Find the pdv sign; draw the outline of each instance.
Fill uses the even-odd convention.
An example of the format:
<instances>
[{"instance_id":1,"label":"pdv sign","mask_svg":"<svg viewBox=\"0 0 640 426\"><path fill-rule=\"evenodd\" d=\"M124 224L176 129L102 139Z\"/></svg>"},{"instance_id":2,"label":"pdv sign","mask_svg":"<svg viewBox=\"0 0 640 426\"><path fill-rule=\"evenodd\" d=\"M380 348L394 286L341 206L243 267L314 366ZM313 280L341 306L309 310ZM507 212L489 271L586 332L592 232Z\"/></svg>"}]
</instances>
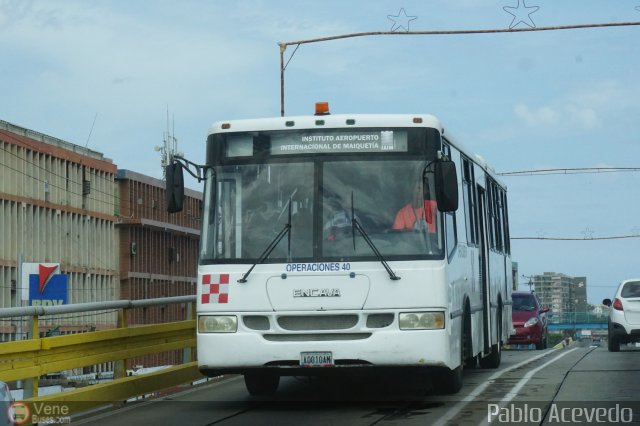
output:
<instances>
[{"instance_id":1,"label":"pdv sign","mask_svg":"<svg viewBox=\"0 0 640 426\"><path fill-rule=\"evenodd\" d=\"M62 305L68 303L68 276L60 273L60 264L23 263L22 276L23 295L28 288L28 298L30 306L49 306Z\"/></svg>"}]
</instances>

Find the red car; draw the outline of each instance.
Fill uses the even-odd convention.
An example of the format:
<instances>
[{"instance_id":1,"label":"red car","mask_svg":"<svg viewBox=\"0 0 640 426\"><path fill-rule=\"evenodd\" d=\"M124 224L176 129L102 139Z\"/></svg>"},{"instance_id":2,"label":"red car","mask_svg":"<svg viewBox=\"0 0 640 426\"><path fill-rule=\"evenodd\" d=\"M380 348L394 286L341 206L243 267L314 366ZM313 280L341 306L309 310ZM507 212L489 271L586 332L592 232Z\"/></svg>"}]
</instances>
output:
<instances>
[{"instance_id":1,"label":"red car","mask_svg":"<svg viewBox=\"0 0 640 426\"><path fill-rule=\"evenodd\" d=\"M509 344L535 344L538 350L547 348L547 321L546 314L549 310L549 307L543 307L535 293L522 291L512 292L512 322L516 332L509 339Z\"/></svg>"}]
</instances>

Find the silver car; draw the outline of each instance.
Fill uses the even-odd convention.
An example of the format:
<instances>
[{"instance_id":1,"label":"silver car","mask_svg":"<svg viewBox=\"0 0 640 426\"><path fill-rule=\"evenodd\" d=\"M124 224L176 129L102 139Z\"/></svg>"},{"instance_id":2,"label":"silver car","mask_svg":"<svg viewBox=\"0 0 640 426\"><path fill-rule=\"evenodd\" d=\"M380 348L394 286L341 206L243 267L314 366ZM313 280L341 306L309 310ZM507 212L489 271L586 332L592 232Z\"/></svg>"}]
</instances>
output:
<instances>
[{"instance_id":1,"label":"silver car","mask_svg":"<svg viewBox=\"0 0 640 426\"><path fill-rule=\"evenodd\" d=\"M624 280L618 287L613 302L609 299L604 299L603 304L610 307L609 311L608 332L608 350L612 352L619 352L621 343L640 342L640 279Z\"/></svg>"}]
</instances>

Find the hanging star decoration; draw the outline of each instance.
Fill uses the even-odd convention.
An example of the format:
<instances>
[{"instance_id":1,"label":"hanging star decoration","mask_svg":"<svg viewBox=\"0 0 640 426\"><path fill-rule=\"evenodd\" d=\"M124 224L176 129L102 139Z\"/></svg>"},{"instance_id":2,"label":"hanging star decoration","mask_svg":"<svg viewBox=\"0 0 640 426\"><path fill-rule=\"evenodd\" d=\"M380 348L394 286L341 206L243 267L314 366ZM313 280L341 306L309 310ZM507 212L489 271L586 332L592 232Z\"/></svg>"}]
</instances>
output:
<instances>
[{"instance_id":1,"label":"hanging star decoration","mask_svg":"<svg viewBox=\"0 0 640 426\"><path fill-rule=\"evenodd\" d=\"M584 239L593 239L594 230L593 230L588 227L587 228L581 232L583 233Z\"/></svg>"},{"instance_id":2,"label":"hanging star decoration","mask_svg":"<svg viewBox=\"0 0 640 426\"><path fill-rule=\"evenodd\" d=\"M531 28L535 28L535 24L530 16L541 8L538 6L526 6L525 0L518 0L518 4L516 7L506 6L503 7L503 10L513 16L513 20L509 26L510 30L522 23L526 25Z\"/></svg>"},{"instance_id":3,"label":"hanging star decoration","mask_svg":"<svg viewBox=\"0 0 640 426\"><path fill-rule=\"evenodd\" d=\"M417 19L417 16L407 16L406 12L405 12L404 8L401 8L397 15L387 15L388 19L394 22L391 28L390 32L399 32L402 28L405 32L409 32L409 25L410 21Z\"/></svg>"}]
</instances>

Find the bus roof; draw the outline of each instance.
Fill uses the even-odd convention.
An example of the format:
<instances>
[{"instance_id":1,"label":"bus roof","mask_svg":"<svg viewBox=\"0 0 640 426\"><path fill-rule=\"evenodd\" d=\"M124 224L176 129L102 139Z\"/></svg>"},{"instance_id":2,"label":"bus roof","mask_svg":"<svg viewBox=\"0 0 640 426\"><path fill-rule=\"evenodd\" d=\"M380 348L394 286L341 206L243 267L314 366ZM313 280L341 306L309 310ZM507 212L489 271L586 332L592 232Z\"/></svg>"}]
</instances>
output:
<instances>
[{"instance_id":1,"label":"bus roof","mask_svg":"<svg viewBox=\"0 0 640 426\"><path fill-rule=\"evenodd\" d=\"M307 129L340 128L387 127L432 127L441 132L442 128L440 122L436 117L426 114L334 114L315 116L317 115L235 120L215 122L209 129L209 134L232 132L253 131L265 131ZM347 120L354 120L354 124L347 124ZM414 122L416 118L421 119L419 123ZM324 121L321 125L317 124L318 120Z\"/></svg>"},{"instance_id":2,"label":"bus roof","mask_svg":"<svg viewBox=\"0 0 640 426\"><path fill-rule=\"evenodd\" d=\"M328 115L312 115L231 120L214 122L209 129L208 135L222 133L260 131L294 130L299 129L324 129L347 128L396 127L413 127L420 128L429 127L437 130L454 146L477 164L498 183L506 189L506 185L498 177L495 172L482 157L474 153L461 144L447 131L446 135L439 118L429 114L330 114ZM353 120L353 124L347 124L347 120ZM323 124L318 124L319 120Z\"/></svg>"}]
</instances>

